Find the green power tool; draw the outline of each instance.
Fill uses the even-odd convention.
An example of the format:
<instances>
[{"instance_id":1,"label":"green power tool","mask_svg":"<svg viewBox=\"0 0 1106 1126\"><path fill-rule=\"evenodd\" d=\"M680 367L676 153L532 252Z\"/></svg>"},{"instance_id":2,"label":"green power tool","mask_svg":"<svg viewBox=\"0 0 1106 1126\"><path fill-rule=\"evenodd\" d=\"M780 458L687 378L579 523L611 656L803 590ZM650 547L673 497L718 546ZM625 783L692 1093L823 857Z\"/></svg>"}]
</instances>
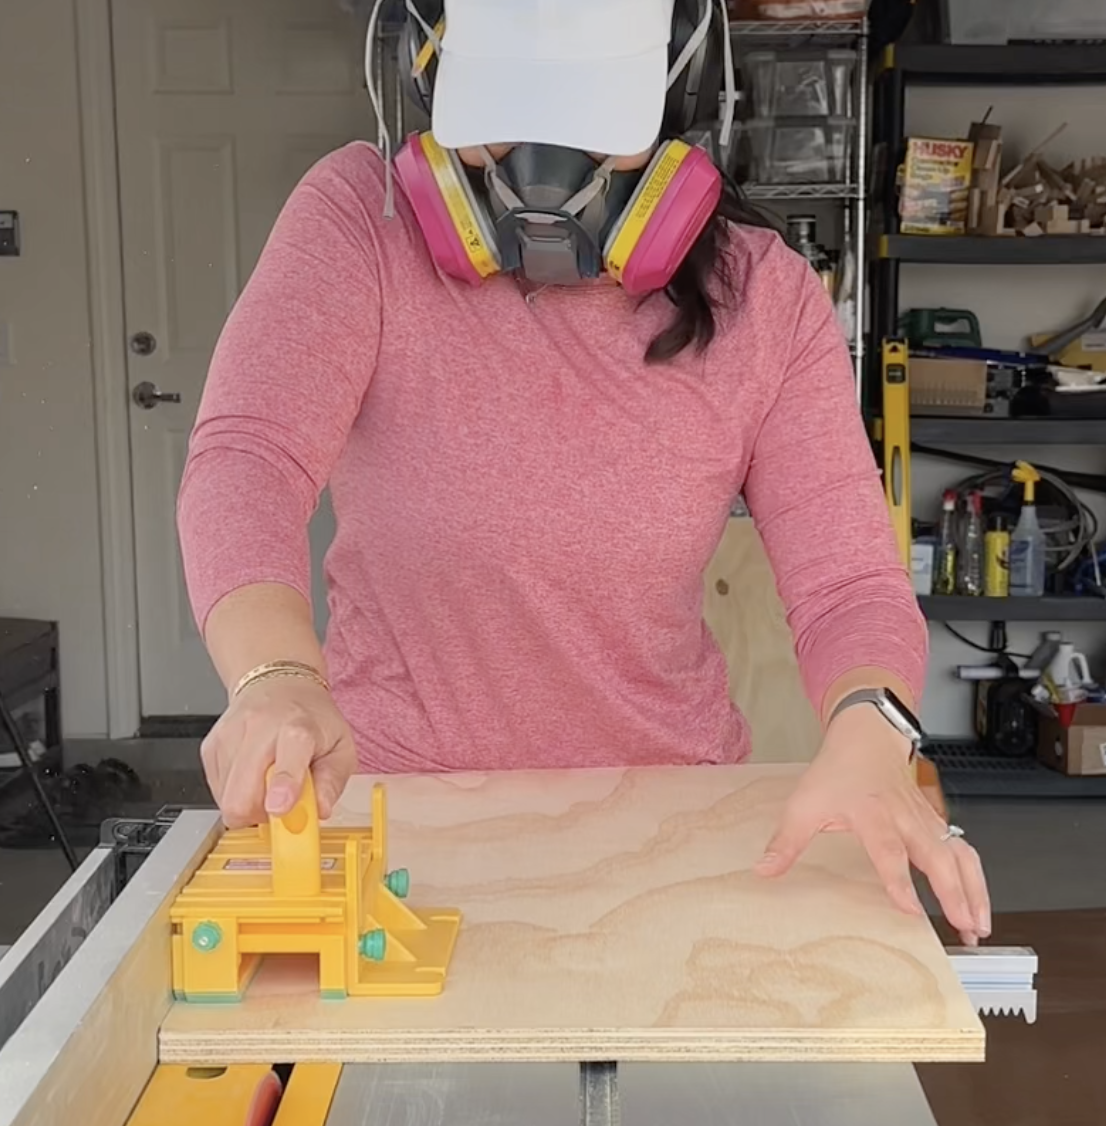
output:
<instances>
[{"instance_id":1,"label":"green power tool","mask_svg":"<svg viewBox=\"0 0 1106 1126\"><path fill-rule=\"evenodd\" d=\"M978 319L972 311L946 308L921 308L908 310L901 315L899 323L899 333L906 338L909 346L913 350L947 347L982 348L981 334Z\"/></svg>"}]
</instances>

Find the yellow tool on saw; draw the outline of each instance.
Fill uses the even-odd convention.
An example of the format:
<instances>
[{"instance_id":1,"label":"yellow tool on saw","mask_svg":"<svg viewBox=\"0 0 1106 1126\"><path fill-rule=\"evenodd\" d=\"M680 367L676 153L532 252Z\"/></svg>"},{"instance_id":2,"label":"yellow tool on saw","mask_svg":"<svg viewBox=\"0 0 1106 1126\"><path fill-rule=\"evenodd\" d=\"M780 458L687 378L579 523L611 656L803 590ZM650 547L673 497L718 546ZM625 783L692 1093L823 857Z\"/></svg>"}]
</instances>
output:
<instances>
[{"instance_id":1,"label":"yellow tool on saw","mask_svg":"<svg viewBox=\"0 0 1106 1126\"><path fill-rule=\"evenodd\" d=\"M384 786L374 786L370 828L321 828L310 773L298 803L288 814L270 819L267 825L225 833L170 908L173 987L177 999L194 1002L239 1000L265 954L306 954L318 957L320 987L323 997L372 996L426 996L441 993L460 925L460 912L452 909L412 909L404 904L411 883L406 869L389 871L386 866L386 812Z\"/></svg>"}]
</instances>

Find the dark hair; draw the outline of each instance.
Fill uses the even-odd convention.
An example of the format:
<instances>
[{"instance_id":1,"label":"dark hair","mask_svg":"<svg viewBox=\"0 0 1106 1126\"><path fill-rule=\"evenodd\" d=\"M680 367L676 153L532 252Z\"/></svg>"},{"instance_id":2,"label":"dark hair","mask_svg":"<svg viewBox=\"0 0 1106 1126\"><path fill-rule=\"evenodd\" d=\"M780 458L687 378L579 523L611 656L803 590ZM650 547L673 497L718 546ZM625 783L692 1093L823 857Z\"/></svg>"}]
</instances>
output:
<instances>
[{"instance_id":1,"label":"dark hair","mask_svg":"<svg viewBox=\"0 0 1106 1126\"><path fill-rule=\"evenodd\" d=\"M717 207L665 290L665 294L676 310L671 323L653 338L646 351L645 362L658 363L670 360L690 345L698 351L704 351L713 340L717 328L715 315L719 293L733 293L726 252L731 224L779 229L779 225L747 202L736 184L729 176L723 175L723 192Z\"/></svg>"}]
</instances>

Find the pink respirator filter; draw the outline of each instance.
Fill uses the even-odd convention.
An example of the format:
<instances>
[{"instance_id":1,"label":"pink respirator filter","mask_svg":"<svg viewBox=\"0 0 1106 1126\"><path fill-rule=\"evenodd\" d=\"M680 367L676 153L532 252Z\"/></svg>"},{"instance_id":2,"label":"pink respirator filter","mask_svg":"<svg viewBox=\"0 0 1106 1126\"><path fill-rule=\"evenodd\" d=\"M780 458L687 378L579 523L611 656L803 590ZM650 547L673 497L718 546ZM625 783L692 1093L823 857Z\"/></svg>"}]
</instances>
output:
<instances>
[{"instance_id":1,"label":"pink respirator filter","mask_svg":"<svg viewBox=\"0 0 1106 1126\"><path fill-rule=\"evenodd\" d=\"M396 155L394 161L396 174L415 213L433 259L445 273L474 287L480 285L483 280L466 251L418 136L413 134Z\"/></svg>"},{"instance_id":2,"label":"pink respirator filter","mask_svg":"<svg viewBox=\"0 0 1106 1126\"><path fill-rule=\"evenodd\" d=\"M722 179L710 156L700 147L693 147L666 188L655 210L648 220L623 269L621 284L630 295L639 296L663 289L670 281L716 208L722 193ZM609 251L620 228L616 227L608 237L605 254Z\"/></svg>"}]
</instances>

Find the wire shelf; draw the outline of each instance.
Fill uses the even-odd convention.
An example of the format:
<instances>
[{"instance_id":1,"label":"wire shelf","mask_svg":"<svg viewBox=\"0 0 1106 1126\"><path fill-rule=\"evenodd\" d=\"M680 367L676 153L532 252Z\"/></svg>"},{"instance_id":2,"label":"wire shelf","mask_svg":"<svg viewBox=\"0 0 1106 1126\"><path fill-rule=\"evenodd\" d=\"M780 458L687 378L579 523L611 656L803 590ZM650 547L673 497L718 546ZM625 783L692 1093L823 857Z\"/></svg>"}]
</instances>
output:
<instances>
[{"instance_id":1,"label":"wire shelf","mask_svg":"<svg viewBox=\"0 0 1106 1126\"><path fill-rule=\"evenodd\" d=\"M866 24L865 19L845 20L804 21L800 20L782 21L730 21L731 35L739 39L785 40L804 39L829 39L856 38L865 32Z\"/></svg>"},{"instance_id":2,"label":"wire shelf","mask_svg":"<svg viewBox=\"0 0 1106 1126\"><path fill-rule=\"evenodd\" d=\"M859 190L856 185L846 184L765 184L749 183L741 186L746 197L752 200L793 200L822 199L833 200L858 198Z\"/></svg>"}]
</instances>

